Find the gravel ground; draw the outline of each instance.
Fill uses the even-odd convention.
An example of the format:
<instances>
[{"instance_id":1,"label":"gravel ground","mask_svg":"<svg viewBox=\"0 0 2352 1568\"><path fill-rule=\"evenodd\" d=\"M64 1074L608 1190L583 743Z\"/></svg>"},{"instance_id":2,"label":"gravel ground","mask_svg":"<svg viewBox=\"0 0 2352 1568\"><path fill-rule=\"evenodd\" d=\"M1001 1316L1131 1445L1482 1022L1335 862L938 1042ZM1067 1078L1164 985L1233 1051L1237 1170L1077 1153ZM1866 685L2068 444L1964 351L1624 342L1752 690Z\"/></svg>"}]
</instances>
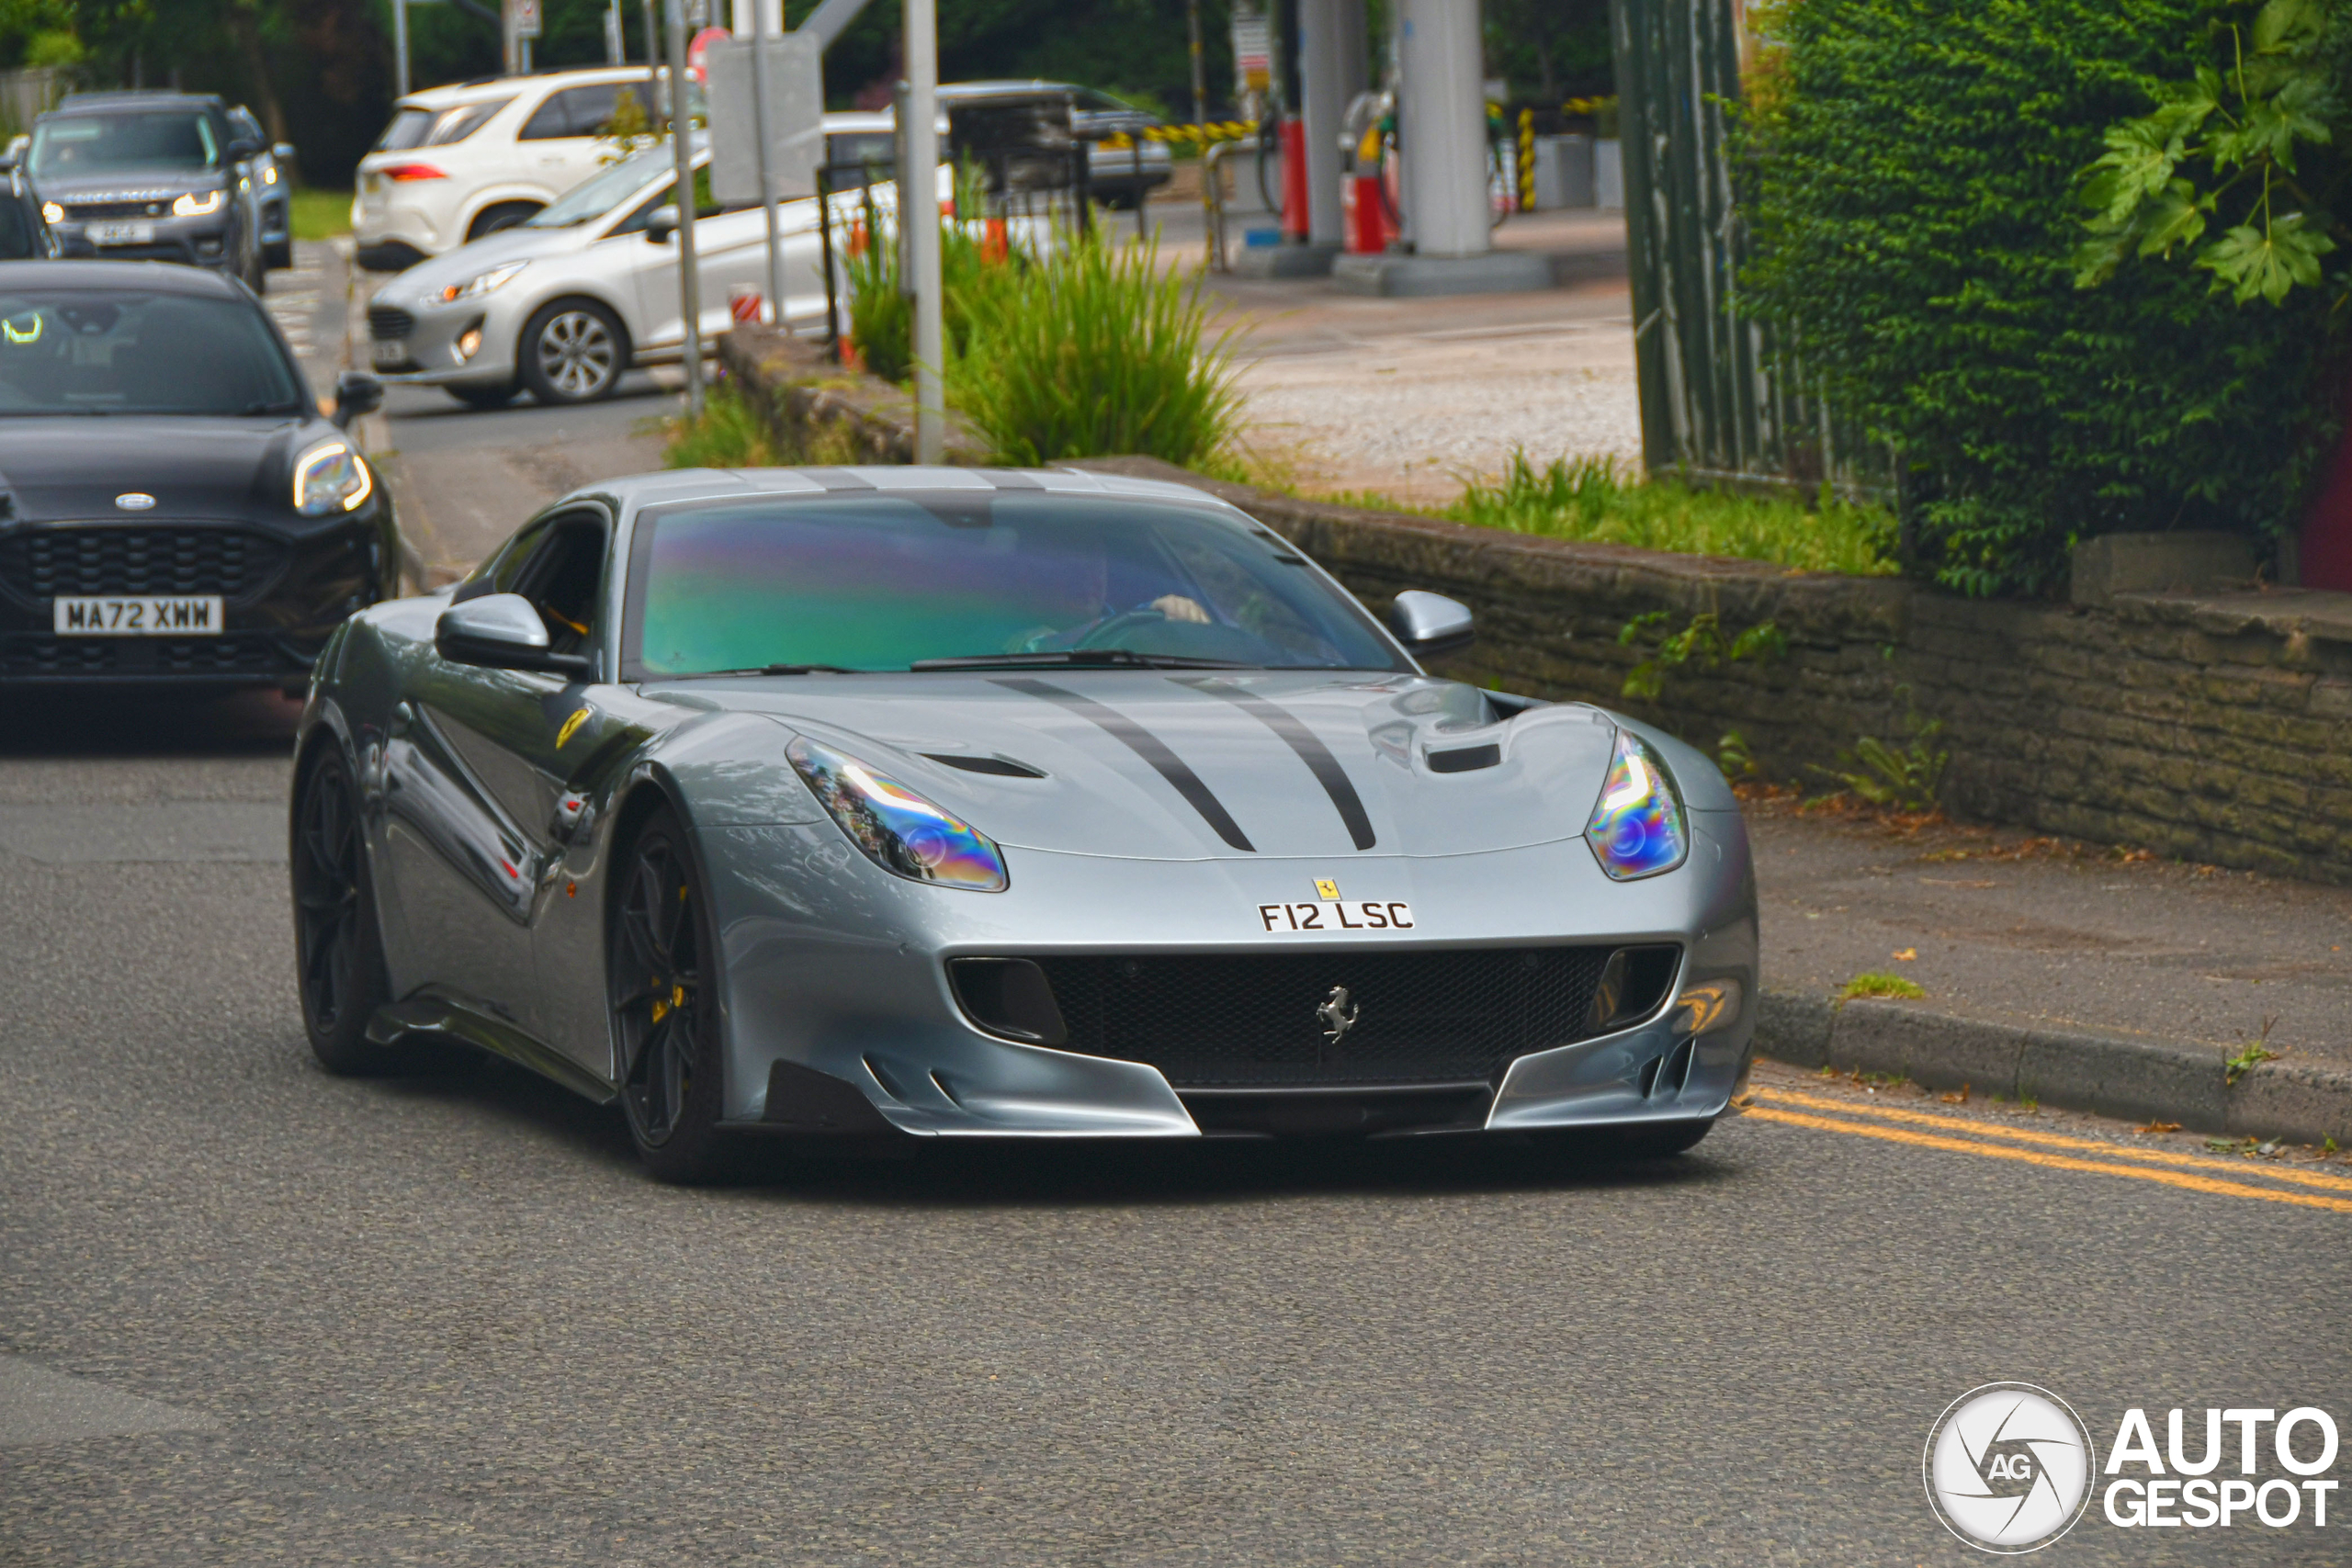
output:
<instances>
[{"instance_id":1,"label":"gravel ground","mask_svg":"<svg viewBox=\"0 0 2352 1568\"><path fill-rule=\"evenodd\" d=\"M1331 488L1411 491L1419 501L1453 492L1458 475L1498 476L1515 449L1545 462L1561 456L1606 456L1637 463L1641 451L1639 405L1630 354L1623 366L1577 366L1497 374L1467 366L1449 372L1375 374L1370 378L1302 379L1261 367L1244 376L1253 441L1295 461L1306 479Z\"/></svg>"}]
</instances>

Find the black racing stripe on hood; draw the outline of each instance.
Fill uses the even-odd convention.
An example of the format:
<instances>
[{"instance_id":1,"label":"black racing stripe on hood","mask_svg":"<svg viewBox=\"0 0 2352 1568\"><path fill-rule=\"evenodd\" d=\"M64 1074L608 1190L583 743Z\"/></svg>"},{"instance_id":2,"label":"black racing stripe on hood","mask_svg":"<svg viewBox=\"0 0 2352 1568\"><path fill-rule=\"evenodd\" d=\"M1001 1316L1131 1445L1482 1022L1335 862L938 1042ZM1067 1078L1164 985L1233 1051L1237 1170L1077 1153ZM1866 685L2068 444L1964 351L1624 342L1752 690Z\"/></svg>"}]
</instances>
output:
<instances>
[{"instance_id":1,"label":"black racing stripe on hood","mask_svg":"<svg viewBox=\"0 0 2352 1568\"><path fill-rule=\"evenodd\" d=\"M1119 711L1076 693L1032 678L994 679L994 684L1057 704L1091 722L1130 749L1164 778L1231 848L1254 853L1254 846L1200 777L1157 736Z\"/></svg>"},{"instance_id":2,"label":"black racing stripe on hood","mask_svg":"<svg viewBox=\"0 0 2352 1568\"><path fill-rule=\"evenodd\" d=\"M1376 836L1363 803L1342 764L1298 716L1265 698L1212 677L1170 677L1181 684L1226 700L1260 720L1283 739L1309 769L1337 810L1359 852L1375 846Z\"/></svg>"}]
</instances>

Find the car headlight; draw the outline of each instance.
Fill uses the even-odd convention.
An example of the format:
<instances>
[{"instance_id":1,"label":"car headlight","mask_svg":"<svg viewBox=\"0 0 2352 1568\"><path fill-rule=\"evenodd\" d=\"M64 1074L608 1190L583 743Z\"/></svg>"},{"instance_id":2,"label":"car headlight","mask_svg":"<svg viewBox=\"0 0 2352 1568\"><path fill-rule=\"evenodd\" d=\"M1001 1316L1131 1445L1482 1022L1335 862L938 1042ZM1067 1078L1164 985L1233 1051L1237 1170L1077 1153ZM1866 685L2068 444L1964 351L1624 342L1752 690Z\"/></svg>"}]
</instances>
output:
<instances>
[{"instance_id":1,"label":"car headlight","mask_svg":"<svg viewBox=\"0 0 2352 1568\"><path fill-rule=\"evenodd\" d=\"M299 458L294 468L293 500L296 512L313 516L355 510L368 499L373 489L373 478L366 463L347 443L334 440L312 448Z\"/></svg>"},{"instance_id":2,"label":"car headlight","mask_svg":"<svg viewBox=\"0 0 2352 1568\"><path fill-rule=\"evenodd\" d=\"M856 846L884 870L917 882L982 891L1001 891L1009 881L1002 856L993 841L891 778L820 743L801 736L787 747L787 757L820 803Z\"/></svg>"},{"instance_id":3,"label":"car headlight","mask_svg":"<svg viewBox=\"0 0 2352 1568\"><path fill-rule=\"evenodd\" d=\"M66 220L66 209L61 205L53 201L44 202L41 208L42 216L45 221L52 225L62 223Z\"/></svg>"},{"instance_id":4,"label":"car headlight","mask_svg":"<svg viewBox=\"0 0 2352 1568\"><path fill-rule=\"evenodd\" d=\"M527 261L517 261L505 264L476 276L461 284L454 284L445 287L441 293L442 302L451 302L459 299L485 295L496 289L516 276L528 265Z\"/></svg>"},{"instance_id":5,"label":"car headlight","mask_svg":"<svg viewBox=\"0 0 2352 1568\"><path fill-rule=\"evenodd\" d=\"M226 194L220 189L217 188L205 193L193 193L183 195L175 200L171 209L174 216L180 217L204 216L218 211L221 206Z\"/></svg>"},{"instance_id":6,"label":"car headlight","mask_svg":"<svg viewBox=\"0 0 2352 1568\"><path fill-rule=\"evenodd\" d=\"M1683 863L1689 852L1689 829L1678 786L1654 750L1638 737L1621 728L1616 732L1614 756L1604 785L1584 833L1604 873L1614 881L1628 881L1669 872Z\"/></svg>"}]
</instances>

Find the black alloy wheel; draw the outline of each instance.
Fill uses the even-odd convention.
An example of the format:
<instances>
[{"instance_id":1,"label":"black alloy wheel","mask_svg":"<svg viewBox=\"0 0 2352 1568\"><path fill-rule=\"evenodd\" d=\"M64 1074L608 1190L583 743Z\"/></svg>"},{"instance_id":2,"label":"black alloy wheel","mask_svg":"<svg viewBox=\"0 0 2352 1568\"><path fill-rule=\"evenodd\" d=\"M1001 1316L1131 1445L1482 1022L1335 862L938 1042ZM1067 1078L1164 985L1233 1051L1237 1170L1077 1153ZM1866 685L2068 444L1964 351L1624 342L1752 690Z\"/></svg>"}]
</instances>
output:
<instances>
[{"instance_id":1,"label":"black alloy wheel","mask_svg":"<svg viewBox=\"0 0 2352 1568\"><path fill-rule=\"evenodd\" d=\"M650 1173L667 1182L705 1181L723 1173L718 1122L722 1099L715 998L715 954L708 908L676 817L665 807L649 818L622 867L613 910L607 970L610 1004L624 1064L620 1096L633 1140Z\"/></svg>"},{"instance_id":2,"label":"black alloy wheel","mask_svg":"<svg viewBox=\"0 0 2352 1568\"><path fill-rule=\"evenodd\" d=\"M289 853L300 1004L310 1043L321 1064L338 1076L382 1073L406 1065L400 1055L369 1042L366 1033L374 1010L390 998L362 836L357 795L342 756L332 748L309 769L298 796Z\"/></svg>"},{"instance_id":3,"label":"black alloy wheel","mask_svg":"<svg viewBox=\"0 0 2352 1568\"><path fill-rule=\"evenodd\" d=\"M575 404L599 400L614 393L629 362L626 333L617 319L602 306L587 300L571 299L553 302L534 315L523 332L518 353L520 378L542 404Z\"/></svg>"}]
</instances>

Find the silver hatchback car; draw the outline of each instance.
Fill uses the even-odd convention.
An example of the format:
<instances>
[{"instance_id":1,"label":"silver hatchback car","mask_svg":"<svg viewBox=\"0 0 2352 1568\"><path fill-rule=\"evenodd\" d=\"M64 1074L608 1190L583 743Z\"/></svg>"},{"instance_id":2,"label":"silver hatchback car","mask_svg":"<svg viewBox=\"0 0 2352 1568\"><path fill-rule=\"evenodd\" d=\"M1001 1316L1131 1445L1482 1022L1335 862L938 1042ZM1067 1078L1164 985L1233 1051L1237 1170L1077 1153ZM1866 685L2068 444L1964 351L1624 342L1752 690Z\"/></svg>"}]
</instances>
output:
<instances>
[{"instance_id":1,"label":"silver hatchback car","mask_svg":"<svg viewBox=\"0 0 2352 1568\"><path fill-rule=\"evenodd\" d=\"M665 145L644 150L601 171L521 224L485 236L398 274L372 297L368 313L375 370L388 382L439 385L460 400L480 408L500 407L526 389L543 403L579 403L609 397L628 367L681 360L684 338L673 154ZM700 326L707 343L731 324L730 299L747 291L766 292L765 221L757 205L725 210L705 199L695 229ZM765 319L815 327L827 310L817 203L812 197L779 205L784 299L780 313L770 302ZM894 208L895 188L886 185L834 198L835 243L868 198L887 213ZM698 173L707 167L707 147L698 144L693 157ZM941 195L952 195L952 169L941 169Z\"/></svg>"}]
</instances>

